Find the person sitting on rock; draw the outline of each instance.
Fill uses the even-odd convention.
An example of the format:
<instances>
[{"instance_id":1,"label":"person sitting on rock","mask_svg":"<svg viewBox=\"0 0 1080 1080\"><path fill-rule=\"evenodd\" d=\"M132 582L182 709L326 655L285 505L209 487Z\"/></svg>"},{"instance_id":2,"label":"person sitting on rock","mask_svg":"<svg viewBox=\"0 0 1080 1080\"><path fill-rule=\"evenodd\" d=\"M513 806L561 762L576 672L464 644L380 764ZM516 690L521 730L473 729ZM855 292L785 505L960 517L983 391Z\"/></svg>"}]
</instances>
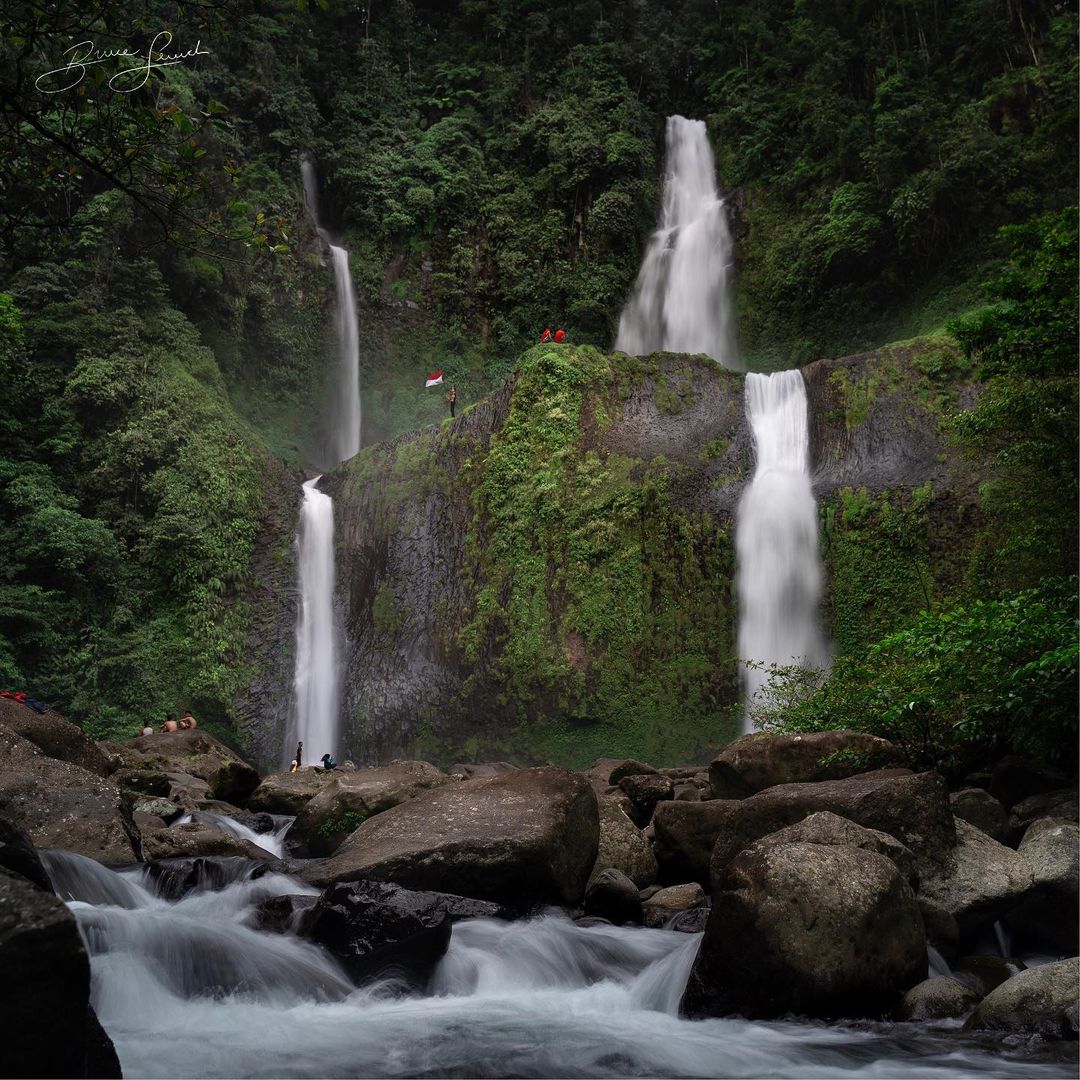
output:
<instances>
[{"instance_id":1,"label":"person sitting on rock","mask_svg":"<svg viewBox=\"0 0 1080 1080\"><path fill-rule=\"evenodd\" d=\"M143 736L152 735L154 731L153 727L148 723L142 727L140 734Z\"/></svg>"},{"instance_id":2,"label":"person sitting on rock","mask_svg":"<svg viewBox=\"0 0 1080 1080\"><path fill-rule=\"evenodd\" d=\"M327 753L322 756L321 762L322 760L323 771L327 772L332 770L337 766L331 754Z\"/></svg>"},{"instance_id":3,"label":"person sitting on rock","mask_svg":"<svg viewBox=\"0 0 1080 1080\"><path fill-rule=\"evenodd\" d=\"M190 730L197 727L197 722L189 710L179 721L179 727L183 730Z\"/></svg>"},{"instance_id":4,"label":"person sitting on rock","mask_svg":"<svg viewBox=\"0 0 1080 1080\"><path fill-rule=\"evenodd\" d=\"M160 728L160 733L174 733L177 731L179 726L177 721L170 716L169 716Z\"/></svg>"},{"instance_id":5,"label":"person sitting on rock","mask_svg":"<svg viewBox=\"0 0 1080 1080\"><path fill-rule=\"evenodd\" d=\"M550 328L546 328L542 335L541 340L540 338L541 343L549 343L552 338L552 332Z\"/></svg>"},{"instance_id":6,"label":"person sitting on rock","mask_svg":"<svg viewBox=\"0 0 1080 1080\"><path fill-rule=\"evenodd\" d=\"M293 773L297 772L299 766L297 760L294 758L291 762L289 772Z\"/></svg>"},{"instance_id":7,"label":"person sitting on rock","mask_svg":"<svg viewBox=\"0 0 1080 1080\"><path fill-rule=\"evenodd\" d=\"M555 332L554 339L555 343L564 343L566 336L564 330L560 328Z\"/></svg>"}]
</instances>

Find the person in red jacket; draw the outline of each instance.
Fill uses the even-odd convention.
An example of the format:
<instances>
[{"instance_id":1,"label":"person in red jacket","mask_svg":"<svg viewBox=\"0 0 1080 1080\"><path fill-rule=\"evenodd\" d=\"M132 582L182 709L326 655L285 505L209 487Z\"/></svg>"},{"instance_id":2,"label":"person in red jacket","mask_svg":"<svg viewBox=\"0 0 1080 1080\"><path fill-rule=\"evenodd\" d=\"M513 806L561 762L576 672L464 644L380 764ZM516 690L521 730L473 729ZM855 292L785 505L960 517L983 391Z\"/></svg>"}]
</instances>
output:
<instances>
[{"instance_id":1,"label":"person in red jacket","mask_svg":"<svg viewBox=\"0 0 1080 1080\"><path fill-rule=\"evenodd\" d=\"M550 328L546 328L541 337L540 342L543 343L547 343L551 341L552 337L552 332Z\"/></svg>"},{"instance_id":2,"label":"person in red jacket","mask_svg":"<svg viewBox=\"0 0 1080 1080\"><path fill-rule=\"evenodd\" d=\"M556 331L554 338L555 343L563 343L565 340L565 332L561 328Z\"/></svg>"}]
</instances>

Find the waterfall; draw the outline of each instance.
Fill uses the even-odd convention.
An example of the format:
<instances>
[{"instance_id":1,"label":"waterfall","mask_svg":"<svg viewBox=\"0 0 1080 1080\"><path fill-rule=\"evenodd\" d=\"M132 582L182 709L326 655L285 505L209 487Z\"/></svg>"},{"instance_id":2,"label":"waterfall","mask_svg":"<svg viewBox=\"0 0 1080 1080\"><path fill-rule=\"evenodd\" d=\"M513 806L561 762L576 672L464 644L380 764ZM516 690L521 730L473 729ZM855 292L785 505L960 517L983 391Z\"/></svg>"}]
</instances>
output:
<instances>
[{"instance_id":1,"label":"waterfall","mask_svg":"<svg viewBox=\"0 0 1080 1080\"><path fill-rule=\"evenodd\" d=\"M667 119L665 176L660 226L651 236L633 291L621 315L615 348L629 354L642 355L660 350L706 354L731 369L738 366L730 297L733 245L722 200L717 192L714 161L704 122L673 115Z\"/></svg>"},{"instance_id":2,"label":"waterfall","mask_svg":"<svg viewBox=\"0 0 1080 1080\"><path fill-rule=\"evenodd\" d=\"M306 763L316 762L325 753L336 754L339 716L339 686L337 637L333 602L335 581L333 504L330 497L317 489L318 476L303 485L303 500L296 541L299 571L300 607L297 625L293 721L284 749L285 759L289 759L298 740L304 741Z\"/></svg>"},{"instance_id":3,"label":"waterfall","mask_svg":"<svg viewBox=\"0 0 1080 1080\"><path fill-rule=\"evenodd\" d=\"M768 665L798 665L816 669L826 666L828 653L819 622L818 608L823 592L823 576L818 547L818 515L810 480L806 390L802 374L796 370L769 374L748 374L745 381L746 409L755 444L757 461L752 481L740 500L736 538L739 615L738 650L741 659L765 665L765 669L747 668L744 683L747 706L769 681Z\"/></svg>"},{"instance_id":4,"label":"waterfall","mask_svg":"<svg viewBox=\"0 0 1080 1080\"><path fill-rule=\"evenodd\" d=\"M335 399L335 422L333 426L333 450L336 462L347 460L359 453L361 437L361 412L359 388L359 343L355 293L349 267L349 255L345 249L331 244L330 249L335 276L337 307L337 333L339 353L339 392Z\"/></svg>"}]
</instances>

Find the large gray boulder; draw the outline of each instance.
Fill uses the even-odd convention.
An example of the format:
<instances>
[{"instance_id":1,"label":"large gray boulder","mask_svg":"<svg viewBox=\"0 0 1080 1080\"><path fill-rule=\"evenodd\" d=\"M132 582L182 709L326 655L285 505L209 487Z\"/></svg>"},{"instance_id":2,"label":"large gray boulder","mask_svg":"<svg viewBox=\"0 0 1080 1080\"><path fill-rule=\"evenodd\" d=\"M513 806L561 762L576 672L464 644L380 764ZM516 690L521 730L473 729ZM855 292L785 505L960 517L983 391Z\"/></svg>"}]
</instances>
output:
<instances>
[{"instance_id":1,"label":"large gray boulder","mask_svg":"<svg viewBox=\"0 0 1080 1080\"><path fill-rule=\"evenodd\" d=\"M1047 818L1066 821L1080 822L1080 805L1075 788L1065 788L1049 792L1033 795L1014 805L1009 814L1007 842L1012 846L1018 846L1023 837L1034 822Z\"/></svg>"},{"instance_id":2,"label":"large gray boulder","mask_svg":"<svg viewBox=\"0 0 1080 1080\"><path fill-rule=\"evenodd\" d=\"M720 890L713 895L713 907L681 1006L690 1017L737 1014L752 1018L780 1017L790 1012L824 1018L886 1014L896 1006L904 992L927 977L926 942L921 915L911 887L891 860L871 850L804 843L765 845L744 852L728 865Z\"/></svg>"},{"instance_id":3,"label":"large gray boulder","mask_svg":"<svg viewBox=\"0 0 1080 1080\"><path fill-rule=\"evenodd\" d=\"M578 904L597 855L599 828L596 798L584 776L548 766L434 788L366 820L342 845L333 857L309 868L305 876L317 883L366 879L395 882L408 888L453 893L523 907L545 902Z\"/></svg>"},{"instance_id":4,"label":"large gray boulder","mask_svg":"<svg viewBox=\"0 0 1080 1080\"><path fill-rule=\"evenodd\" d=\"M289 838L306 842L313 855L331 855L346 837L364 820L411 798L423 791L452 782L449 777L427 762L401 760L382 767L336 772L300 810Z\"/></svg>"},{"instance_id":5,"label":"large gray boulder","mask_svg":"<svg viewBox=\"0 0 1080 1080\"><path fill-rule=\"evenodd\" d=\"M166 828L144 832L142 836L143 855L146 861L177 858L220 857L235 856L262 861L274 860L274 856L267 850L247 840L228 833L207 822L193 821Z\"/></svg>"},{"instance_id":6,"label":"large gray boulder","mask_svg":"<svg viewBox=\"0 0 1080 1080\"><path fill-rule=\"evenodd\" d=\"M951 793L950 804L955 816L966 821L1000 843L1006 842L1008 830L1008 816L1003 805L993 796L981 788L970 787Z\"/></svg>"},{"instance_id":7,"label":"large gray boulder","mask_svg":"<svg viewBox=\"0 0 1080 1080\"><path fill-rule=\"evenodd\" d=\"M966 1029L987 1030L1040 1035L1046 1038L1077 1039L1077 1003L1080 996L1080 958L1072 958L1022 971L997 987L979 1004L965 1025Z\"/></svg>"},{"instance_id":8,"label":"large gray boulder","mask_svg":"<svg viewBox=\"0 0 1080 1080\"><path fill-rule=\"evenodd\" d=\"M640 924L643 920L642 902L638 889L630 878L618 870L610 868L591 878L583 900L584 915L603 918L616 925L631 923Z\"/></svg>"},{"instance_id":9,"label":"large gray boulder","mask_svg":"<svg viewBox=\"0 0 1080 1080\"><path fill-rule=\"evenodd\" d=\"M842 731L794 734L776 734L754 733L737 738L723 749L710 766L710 777L716 773L715 797L723 799L731 788L725 766L737 773L751 793L779 785L841 779L894 764L900 759L896 748L885 740L862 733Z\"/></svg>"},{"instance_id":10,"label":"large gray boulder","mask_svg":"<svg viewBox=\"0 0 1080 1080\"><path fill-rule=\"evenodd\" d=\"M1003 921L1023 942L1067 954L1076 953L1080 946L1080 879L1080 826L1070 821L1042 819L1031 824L1021 841L1018 852L1033 869L1035 888L1031 897L1007 913Z\"/></svg>"},{"instance_id":11,"label":"large gray boulder","mask_svg":"<svg viewBox=\"0 0 1080 1080\"><path fill-rule=\"evenodd\" d=\"M165 734L158 733L138 737L112 746L121 755L125 768L153 770L168 774L183 774L201 781L206 786L199 785L200 794L194 797L219 799L236 804L243 803L259 785L259 774L238 753L201 729Z\"/></svg>"},{"instance_id":12,"label":"large gray boulder","mask_svg":"<svg viewBox=\"0 0 1080 1080\"><path fill-rule=\"evenodd\" d=\"M657 877L657 862L651 845L617 803L608 798L600 797L598 801L599 817L599 840L596 860L589 880L608 869L615 869L629 877L640 890L654 883Z\"/></svg>"},{"instance_id":13,"label":"large gray boulder","mask_svg":"<svg viewBox=\"0 0 1080 1080\"><path fill-rule=\"evenodd\" d=\"M332 785L337 778L336 772L327 773L312 767L305 767L294 773L287 772L271 774L264 777L249 797L246 805L250 810L298 816L310 800Z\"/></svg>"},{"instance_id":14,"label":"large gray boulder","mask_svg":"<svg viewBox=\"0 0 1080 1080\"><path fill-rule=\"evenodd\" d=\"M4 1033L0 1050L0 1075L11 1077L72 1077L118 1078L122 1075L116 1052L90 1007L90 972L89 961L73 915L60 900L23 879L0 871L0 1013L4 1018Z\"/></svg>"},{"instance_id":15,"label":"large gray boulder","mask_svg":"<svg viewBox=\"0 0 1080 1080\"><path fill-rule=\"evenodd\" d=\"M962 1017L971 1011L980 1000L979 994L961 982L946 976L935 976L920 983L906 993L896 1011L896 1019L910 1021L923 1021Z\"/></svg>"},{"instance_id":16,"label":"large gray boulder","mask_svg":"<svg viewBox=\"0 0 1080 1080\"><path fill-rule=\"evenodd\" d=\"M141 843L128 806L115 784L76 765L46 756L37 746L0 725L0 813L25 830L36 846L66 849L112 865L129 864L141 858Z\"/></svg>"},{"instance_id":17,"label":"large gray boulder","mask_svg":"<svg viewBox=\"0 0 1080 1080\"><path fill-rule=\"evenodd\" d=\"M956 819L957 844L939 859L923 866L920 894L950 913L956 920L962 940L970 940L982 928L988 926L1032 894L1034 882L1031 866L1023 856L999 843L962 819Z\"/></svg>"},{"instance_id":18,"label":"large gray boulder","mask_svg":"<svg viewBox=\"0 0 1080 1080\"><path fill-rule=\"evenodd\" d=\"M40 713L10 699L0 698L0 723L37 746L49 757L70 763L103 777L108 776L112 766L110 759L79 727L52 710Z\"/></svg>"},{"instance_id":19,"label":"large gray boulder","mask_svg":"<svg viewBox=\"0 0 1080 1080\"><path fill-rule=\"evenodd\" d=\"M870 772L840 780L782 785L764 790L744 800L715 800L699 803L665 802L658 805L654 815L655 852L665 880L695 880L708 885L710 863L721 869L753 841L796 823L816 812L828 811L868 828L886 832L910 849L920 863L942 855L954 843L956 834L945 782L937 773L915 774L901 769Z\"/></svg>"}]
</instances>

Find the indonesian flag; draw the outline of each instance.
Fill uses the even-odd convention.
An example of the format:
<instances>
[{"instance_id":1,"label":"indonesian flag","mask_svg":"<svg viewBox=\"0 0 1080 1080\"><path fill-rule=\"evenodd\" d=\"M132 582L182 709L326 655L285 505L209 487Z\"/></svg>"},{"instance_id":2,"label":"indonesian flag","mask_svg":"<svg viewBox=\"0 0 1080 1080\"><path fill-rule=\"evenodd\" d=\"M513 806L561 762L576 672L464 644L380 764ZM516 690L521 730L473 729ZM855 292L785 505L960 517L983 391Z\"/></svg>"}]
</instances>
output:
<instances>
[{"instance_id":1,"label":"indonesian flag","mask_svg":"<svg viewBox=\"0 0 1080 1080\"><path fill-rule=\"evenodd\" d=\"M435 373L428 376L425 384L425 388L438 385L443 383L443 373L441 369Z\"/></svg>"}]
</instances>

